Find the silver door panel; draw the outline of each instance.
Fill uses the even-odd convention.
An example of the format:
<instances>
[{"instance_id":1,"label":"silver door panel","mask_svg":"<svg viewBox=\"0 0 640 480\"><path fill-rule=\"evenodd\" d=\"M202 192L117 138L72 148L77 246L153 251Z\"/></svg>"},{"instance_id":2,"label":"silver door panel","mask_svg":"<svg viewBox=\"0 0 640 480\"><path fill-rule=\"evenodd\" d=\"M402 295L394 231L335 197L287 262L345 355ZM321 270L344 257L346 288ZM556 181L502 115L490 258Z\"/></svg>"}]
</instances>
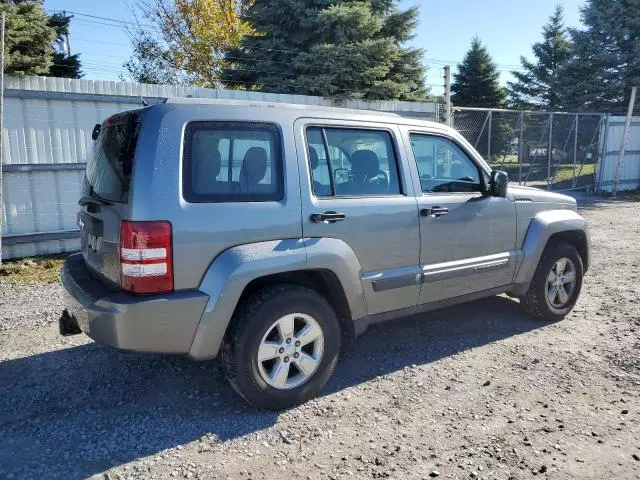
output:
<instances>
[{"instance_id":1,"label":"silver door panel","mask_svg":"<svg viewBox=\"0 0 640 480\"><path fill-rule=\"evenodd\" d=\"M296 121L294 128L299 164L299 173L302 204L303 235L307 238L334 238L342 240L353 250L363 270L359 271L369 315L416 305L420 290L420 268L418 264L420 244L419 223L417 206L412 179L403 159L406 155L398 127L392 123L384 124L308 118ZM312 191L309 162L305 131L310 125L331 128L343 128L372 129L388 131L395 141L399 166L399 177L406 195L371 196L341 196L317 198ZM345 215L344 220L331 222L319 222L311 220L313 215L336 211Z\"/></svg>"}]
</instances>

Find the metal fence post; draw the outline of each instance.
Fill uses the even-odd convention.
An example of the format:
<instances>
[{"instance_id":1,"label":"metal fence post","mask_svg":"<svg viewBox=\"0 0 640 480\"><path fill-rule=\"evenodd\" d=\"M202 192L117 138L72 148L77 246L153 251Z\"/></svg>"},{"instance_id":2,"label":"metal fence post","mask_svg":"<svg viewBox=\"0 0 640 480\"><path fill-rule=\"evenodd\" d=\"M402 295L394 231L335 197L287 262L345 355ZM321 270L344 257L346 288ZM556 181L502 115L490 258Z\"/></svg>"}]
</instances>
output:
<instances>
[{"instance_id":1,"label":"metal fence post","mask_svg":"<svg viewBox=\"0 0 640 480\"><path fill-rule=\"evenodd\" d=\"M576 168L577 158L578 140L579 120L579 116L577 113L575 116L575 121L574 144L573 168L572 173L572 188L575 188L576 184Z\"/></svg>"},{"instance_id":2,"label":"metal fence post","mask_svg":"<svg viewBox=\"0 0 640 480\"><path fill-rule=\"evenodd\" d=\"M491 109L488 113L488 123L489 121L488 128L488 136L487 155L487 162L490 163L491 148L492 120L492 111Z\"/></svg>"},{"instance_id":3,"label":"metal fence post","mask_svg":"<svg viewBox=\"0 0 640 480\"><path fill-rule=\"evenodd\" d=\"M5 26L6 14L3 10L1 14L0 25L0 266L2 263L2 236L4 228L4 213L2 189L3 176L2 174L3 154L4 106L4 65L5 57L4 53L5 49Z\"/></svg>"},{"instance_id":4,"label":"metal fence post","mask_svg":"<svg viewBox=\"0 0 640 480\"><path fill-rule=\"evenodd\" d=\"M599 123L600 133L599 137L600 147L600 154L595 169L595 180L596 180L594 188L595 193L602 193L602 177L604 173L604 169L606 168L608 140L609 134L609 122L610 114L604 114L601 118Z\"/></svg>"},{"instance_id":5,"label":"metal fence post","mask_svg":"<svg viewBox=\"0 0 640 480\"><path fill-rule=\"evenodd\" d=\"M637 89L637 87L632 87L631 95L629 103L627 115L621 143L620 152L616 167L612 190L613 197L617 194L618 184L619 183L621 170L624 159L626 149L626 145L628 141L633 113Z\"/></svg>"},{"instance_id":6,"label":"metal fence post","mask_svg":"<svg viewBox=\"0 0 640 480\"><path fill-rule=\"evenodd\" d=\"M520 122L519 145L519 185L522 185L522 172L523 168L524 150L524 112L520 112Z\"/></svg>"}]
</instances>

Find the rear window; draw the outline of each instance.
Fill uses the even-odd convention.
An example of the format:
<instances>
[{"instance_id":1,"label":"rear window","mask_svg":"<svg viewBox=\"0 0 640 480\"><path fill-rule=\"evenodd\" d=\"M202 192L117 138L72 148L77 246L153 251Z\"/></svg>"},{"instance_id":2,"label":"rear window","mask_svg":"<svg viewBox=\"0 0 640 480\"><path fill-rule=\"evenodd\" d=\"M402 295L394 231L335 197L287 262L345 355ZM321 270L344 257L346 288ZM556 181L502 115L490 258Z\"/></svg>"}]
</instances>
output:
<instances>
[{"instance_id":1,"label":"rear window","mask_svg":"<svg viewBox=\"0 0 640 480\"><path fill-rule=\"evenodd\" d=\"M139 119L137 113L127 113L111 117L103 123L87 161L84 186L84 194L112 202L127 202L132 169L139 128Z\"/></svg>"},{"instance_id":2,"label":"rear window","mask_svg":"<svg viewBox=\"0 0 640 480\"><path fill-rule=\"evenodd\" d=\"M193 202L255 202L278 201L283 198L283 174L281 146L279 129L274 124L246 122L192 122L187 127L185 134L183 172L183 194L186 201Z\"/></svg>"}]
</instances>

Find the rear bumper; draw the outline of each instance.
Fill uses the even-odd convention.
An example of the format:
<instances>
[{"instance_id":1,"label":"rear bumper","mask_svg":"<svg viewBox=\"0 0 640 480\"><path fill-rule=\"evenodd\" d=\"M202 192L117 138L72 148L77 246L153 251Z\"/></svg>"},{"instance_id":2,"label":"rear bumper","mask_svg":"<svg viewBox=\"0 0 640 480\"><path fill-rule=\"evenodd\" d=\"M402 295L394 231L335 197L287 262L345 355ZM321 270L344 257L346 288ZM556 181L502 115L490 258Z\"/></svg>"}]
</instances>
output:
<instances>
[{"instance_id":1,"label":"rear bumper","mask_svg":"<svg viewBox=\"0 0 640 480\"><path fill-rule=\"evenodd\" d=\"M65 291L65 307L68 317L63 316L67 322L71 317L71 324L75 323L81 331L97 342L121 349L148 352L179 354L185 354L189 352L196 331L209 296L197 290L145 296L135 295L120 292L114 293L90 275L81 254L69 256L62 270L62 281Z\"/></svg>"}]
</instances>

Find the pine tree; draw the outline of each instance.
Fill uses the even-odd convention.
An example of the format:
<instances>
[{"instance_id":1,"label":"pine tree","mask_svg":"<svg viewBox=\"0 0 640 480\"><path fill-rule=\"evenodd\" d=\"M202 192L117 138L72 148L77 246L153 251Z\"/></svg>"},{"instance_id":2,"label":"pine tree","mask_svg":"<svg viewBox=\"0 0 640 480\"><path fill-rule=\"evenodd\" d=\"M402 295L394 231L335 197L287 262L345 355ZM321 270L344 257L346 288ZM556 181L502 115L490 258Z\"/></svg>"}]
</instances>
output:
<instances>
[{"instance_id":1,"label":"pine tree","mask_svg":"<svg viewBox=\"0 0 640 480\"><path fill-rule=\"evenodd\" d=\"M69 51L70 47L68 40L72 16L61 13L55 13L49 17L48 23L56 32L56 37L53 48L53 63L48 74L49 76L54 77L72 78L77 79L82 77L80 58L78 54L71 55Z\"/></svg>"},{"instance_id":2,"label":"pine tree","mask_svg":"<svg viewBox=\"0 0 640 480\"><path fill-rule=\"evenodd\" d=\"M640 0L588 0L581 11L581 19L586 28L582 30L575 30L571 32L575 47L575 53L567 68L567 100L571 108L612 112L623 112L628 102L631 87L640 85Z\"/></svg>"},{"instance_id":3,"label":"pine tree","mask_svg":"<svg viewBox=\"0 0 640 480\"><path fill-rule=\"evenodd\" d=\"M458 64L452 85L452 103L456 106L495 108L504 106L506 98L506 92L499 82L500 75L489 53L478 37L474 37L470 49L465 55L462 63Z\"/></svg>"},{"instance_id":4,"label":"pine tree","mask_svg":"<svg viewBox=\"0 0 640 480\"><path fill-rule=\"evenodd\" d=\"M534 64L522 55L521 62L524 71L516 71L512 72L517 81L507 83L511 102L515 108L536 109L542 109L556 111L564 109L566 80L563 70L572 56L572 45L565 27L562 6L558 5L547 23L543 28L543 41L534 44L532 48L536 60Z\"/></svg>"},{"instance_id":5,"label":"pine tree","mask_svg":"<svg viewBox=\"0 0 640 480\"><path fill-rule=\"evenodd\" d=\"M228 56L231 66L223 71L223 81L229 86L272 92L347 98L420 100L428 96L423 81L425 70L421 63L423 51L405 46L406 42L412 38L418 22L418 8L399 11L395 0L311 0L303 2L299 0L257 0L249 9L247 18L258 33L245 37L240 47L230 52Z\"/></svg>"},{"instance_id":6,"label":"pine tree","mask_svg":"<svg viewBox=\"0 0 640 480\"><path fill-rule=\"evenodd\" d=\"M489 53L478 37L474 37L471 46L461 63L457 65L457 71L454 75L454 80L451 87L452 91L452 102L455 106L464 107L499 108L504 106L506 99L506 92L499 82L500 75ZM478 121L478 112L462 112L455 112L456 122L466 125L465 134L469 138L476 139L477 147L484 152L490 150L492 157L498 157L505 154L509 148L513 130L507 121L492 120L491 146L488 145L488 130L482 121Z\"/></svg>"},{"instance_id":7,"label":"pine tree","mask_svg":"<svg viewBox=\"0 0 640 480\"><path fill-rule=\"evenodd\" d=\"M51 46L56 37L56 30L48 24L48 17L44 11L41 2L31 1L10 2L4 1L0 3L0 11L6 12L5 37L5 73L12 75L47 75L53 62L53 51Z\"/></svg>"}]
</instances>

